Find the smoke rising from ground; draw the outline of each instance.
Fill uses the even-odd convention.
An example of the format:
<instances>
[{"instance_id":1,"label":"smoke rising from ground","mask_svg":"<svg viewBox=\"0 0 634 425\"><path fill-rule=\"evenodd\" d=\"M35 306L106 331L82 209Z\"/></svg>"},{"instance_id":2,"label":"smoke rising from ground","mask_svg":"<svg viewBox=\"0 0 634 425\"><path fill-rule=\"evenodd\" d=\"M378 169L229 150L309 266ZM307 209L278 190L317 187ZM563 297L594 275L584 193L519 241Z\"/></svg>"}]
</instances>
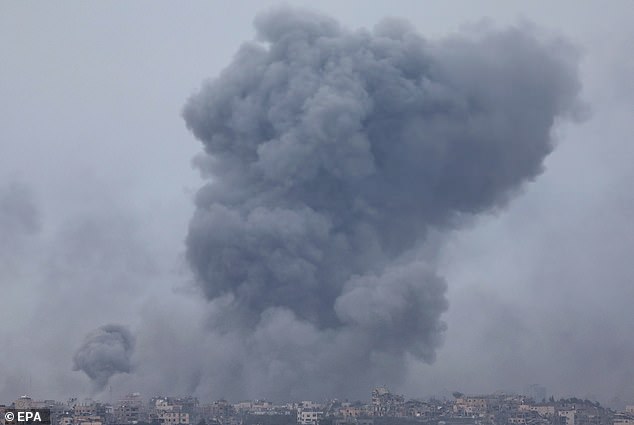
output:
<instances>
[{"instance_id":1,"label":"smoke rising from ground","mask_svg":"<svg viewBox=\"0 0 634 425\"><path fill-rule=\"evenodd\" d=\"M190 98L182 113L189 128L203 143L206 152L195 163L211 181L199 191L187 238L187 257L204 294L211 304L210 330L237 353L231 360L232 385L268 396L340 394L379 383L396 383L403 377L408 357L433 362L445 328L441 315L448 307L445 282L424 252L429 230L446 231L456 227L465 218L504 206L521 185L543 172L543 160L554 148L550 133L557 118L574 112L579 88L574 51L562 42L544 42L526 27L500 31L483 30L437 42L425 41L408 23L387 19L372 30L349 31L327 16L280 7L256 17L257 41L244 44L225 71Z\"/></svg>"},{"instance_id":2,"label":"smoke rising from ground","mask_svg":"<svg viewBox=\"0 0 634 425\"><path fill-rule=\"evenodd\" d=\"M100 327L87 335L83 343L76 352L73 359L74 363L74 370L84 372L91 380L96 391L102 390L113 375L120 373L130 373L132 370L131 357L134 351L135 338L126 327L114 324L109 324Z\"/></svg>"}]
</instances>

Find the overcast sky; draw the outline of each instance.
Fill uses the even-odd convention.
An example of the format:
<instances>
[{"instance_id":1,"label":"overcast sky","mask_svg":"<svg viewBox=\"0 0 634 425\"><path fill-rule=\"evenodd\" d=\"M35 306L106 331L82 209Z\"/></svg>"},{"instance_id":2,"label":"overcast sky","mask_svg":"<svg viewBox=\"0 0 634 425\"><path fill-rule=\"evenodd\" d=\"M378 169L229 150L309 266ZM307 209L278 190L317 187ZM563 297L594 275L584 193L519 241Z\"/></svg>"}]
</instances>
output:
<instances>
[{"instance_id":1,"label":"overcast sky","mask_svg":"<svg viewBox=\"0 0 634 425\"><path fill-rule=\"evenodd\" d=\"M107 323L125 324L137 334L137 345L168 353L175 367L158 372L137 364L135 378L119 374L110 381L115 397L127 391L194 393L204 399L227 395L208 381L191 386L191 370L180 364L205 325L206 303L198 298L184 257L187 226L194 211L193 195L204 182L190 163L202 146L187 129L180 113L185 103L205 79L215 77L230 61L241 43L254 38L253 16L276 2L260 1L226 2L5 2L0 3L0 278L3 306L0 312L0 401L8 402L27 391L39 399L91 394L92 388L85 375L73 370L73 354L88 332ZM503 210L480 218L445 237L437 254L439 267L448 284L447 330L433 365L413 360L407 377L395 390L411 396L425 396L457 390L470 393L523 390L527 384L544 384L549 394L634 402L634 293L632 259L634 248L633 134L634 76L634 3L630 1L395 1L353 1L289 2L326 13L348 28L372 27L385 16L406 17L424 38L437 39L484 20L500 28L529 20L550 34L562 35L579 48L583 100L588 104L585 122L564 122L554 130L557 147L545 161L545 171ZM165 335L182 334L178 340L160 336Z\"/></svg>"}]
</instances>

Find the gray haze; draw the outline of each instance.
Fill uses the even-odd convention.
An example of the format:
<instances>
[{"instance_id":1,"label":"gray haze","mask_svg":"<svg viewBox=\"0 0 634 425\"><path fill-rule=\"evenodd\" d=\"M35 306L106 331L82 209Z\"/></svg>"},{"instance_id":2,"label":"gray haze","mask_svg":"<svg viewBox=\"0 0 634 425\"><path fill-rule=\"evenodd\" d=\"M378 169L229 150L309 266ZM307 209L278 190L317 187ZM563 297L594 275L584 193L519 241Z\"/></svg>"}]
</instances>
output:
<instances>
[{"instance_id":1,"label":"gray haze","mask_svg":"<svg viewBox=\"0 0 634 425\"><path fill-rule=\"evenodd\" d=\"M92 381L96 391L102 390L112 376L118 373L128 373L132 372L131 357L134 351L135 340L130 331L124 326L113 324L108 324L96 329L88 334L76 352L73 358L74 365L73 369L84 372Z\"/></svg>"},{"instance_id":2,"label":"gray haze","mask_svg":"<svg viewBox=\"0 0 634 425\"><path fill-rule=\"evenodd\" d=\"M189 128L203 143L208 156L197 158L196 165L213 180L198 193L187 240L187 257L209 301L222 300L224 312L209 322L212 331L238 334L244 342L244 364L237 364L234 379L280 399L305 393L322 398L334 393L358 393L369 384L357 378L365 374L380 382L401 383L407 354L431 364L446 328L440 316L447 309L446 284L419 250L431 228L448 229L466 217L504 205L522 182L531 180L543 171L542 162L554 147L550 135L555 119L574 113L579 86L574 51L561 40L541 41L529 28L517 27L499 31L481 29L440 41L425 41L408 22L392 19L381 22L372 30L349 31L329 16L288 8L277 8L259 15L255 21L258 42L242 45L231 64L187 103L183 114ZM260 362L265 372L250 375L247 365ZM272 333L296 337L278 339ZM274 326L265 336L262 330Z\"/></svg>"},{"instance_id":3,"label":"gray haze","mask_svg":"<svg viewBox=\"0 0 634 425\"><path fill-rule=\"evenodd\" d=\"M482 192L458 179L453 184L474 197L440 199L431 186L418 183L402 218L414 232L394 231L383 191L369 191L368 175L388 176L381 168L367 168L380 154L364 155L363 142L325 147L309 123L327 119L313 102L310 117L287 100L270 96L262 105L290 105L275 112L277 118L302 118L268 128L221 121L227 135L240 126L245 143L264 131L287 136L258 154L264 160L253 172L267 173L251 206L243 202L254 175L242 182L229 178L244 156L222 164L213 160L229 153L222 143L190 164L201 148L180 115L187 98L207 98L199 82L232 79L222 70L249 58L267 61L271 41L287 31L260 18L254 35L253 17L278 2L269 0L167 2L162 0L91 2L70 0L64 3L0 2L0 284L4 308L0 309L0 404L27 393L39 399L90 395L95 385L83 371L73 371L73 356L87 334L107 323L120 323L135 331L134 372L113 374L107 383L114 398L130 392L197 395L201 400L321 396L366 399L373 385L382 384L413 397L462 392L522 391L529 383L543 384L553 396L586 396L616 405L634 404L633 279L631 254L634 250L633 144L634 9L631 0L604 2L491 0L289 1L294 6L316 8L336 23L313 27L347 43L328 50L343 57L312 79L301 80L298 88L311 95L317 87L335 87L312 97L331 112L336 98L342 110L356 110L322 129L348 138L357 131L371 149L379 138L364 119L381 113L380 107L412 111L417 101L438 118L394 120L394 129L403 128L395 154L407 156L405 123L444 137L451 131L457 148L463 132L494 132L492 141L508 140L508 116L519 116L513 127L563 112L577 89L591 111L584 122L556 118L545 137L533 137L537 148L503 174L497 157L479 156L472 164L455 156L441 159L432 177L454 176L457 165L467 163L464 171L503 185ZM257 301L249 292L263 290L221 268L201 270L213 257L195 259L185 242L190 222L205 228L205 203L216 203L213 219L232 219L224 234L199 235L199 242L218 243L230 235L239 236L232 248L267 253L265 265L248 271L302 292L281 291ZM389 16L408 19L414 55L387 58L380 65L403 71L399 78L383 72L372 78L411 84L420 74L430 81L407 102L375 104L381 94L365 85L370 76L344 63L343 56L367 42L368 60L379 32L398 38L400 24ZM316 192L307 192L310 174L326 166L338 184L336 203L316 205ZM375 242L348 254L330 243L334 233L349 241L358 216ZM397 323L414 318L412 305L435 305L423 318L393 335L358 300ZM315 368L335 375L347 364L354 379L335 388L341 377L320 377L318 387L296 385L298 375L315 376ZM307 141L294 155L303 168L275 166L286 141ZM325 275L324 263L332 263L329 289L291 285L292 276L306 272L306 282ZM519 131L506 143L487 146L507 161L525 145ZM543 88L555 69L578 74L545 92L527 90L528 82ZM243 100L225 109L228 118L246 107L245 123L253 123L260 109ZM552 110L521 116L539 99L563 101ZM397 238L388 241L373 220L387 220ZM272 194L273 183L290 173L293 186ZM372 345L373 335L388 335L394 350ZM460 117L479 109L470 99L480 101L478 119L460 127ZM274 255L294 259L295 268L275 268ZM493 165L489 178L475 167L488 159ZM425 182L410 166L390 173L393 179L407 172ZM220 198L222 185L236 190L236 199ZM293 63L307 61L306 76L315 68L299 51ZM354 189L362 202L343 208ZM396 206L407 194L398 191L388 194ZM261 246L251 243L248 230L256 230ZM424 143L430 159L443 153ZM285 213L285 227L273 220L275 213ZM280 72L290 63L281 48ZM202 172L210 187L199 192ZM281 95L293 93L270 80ZM235 55L245 40L254 46ZM407 294L430 294L429 302ZM109 390L93 395L108 401ZM265 203L287 200L275 209ZM452 188L450 179L437 182ZM236 278L245 282L237 292ZM435 199L433 208L422 199Z\"/></svg>"},{"instance_id":4,"label":"gray haze","mask_svg":"<svg viewBox=\"0 0 634 425\"><path fill-rule=\"evenodd\" d=\"M26 185L20 182L14 181L0 185L0 233L2 237L0 240L0 263L4 269L11 269L11 261L24 254L22 250L26 239L35 235L40 231L40 219L38 210L30 190Z\"/></svg>"}]
</instances>

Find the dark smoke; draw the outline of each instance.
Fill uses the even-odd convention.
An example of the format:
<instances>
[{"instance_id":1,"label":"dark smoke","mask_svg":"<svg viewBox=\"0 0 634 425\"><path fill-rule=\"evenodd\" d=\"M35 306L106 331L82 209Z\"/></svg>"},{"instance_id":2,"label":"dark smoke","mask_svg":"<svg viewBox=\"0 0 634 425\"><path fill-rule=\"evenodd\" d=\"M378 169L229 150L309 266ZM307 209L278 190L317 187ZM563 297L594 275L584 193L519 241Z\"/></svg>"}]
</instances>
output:
<instances>
[{"instance_id":1,"label":"dark smoke","mask_svg":"<svg viewBox=\"0 0 634 425\"><path fill-rule=\"evenodd\" d=\"M242 46L229 66L188 101L183 113L188 128L203 142L206 154L197 158L196 164L211 180L198 194L187 240L187 257L204 292L212 304L212 330L233 343L232 385L239 391L275 396L342 394L379 383L399 382L411 357L433 363L445 326L440 317L447 308L446 285L421 249L429 241L428 232L452 229L467 217L504 206L516 189L542 172L544 159L553 149L550 131L557 117L573 112L579 87L574 52L564 42L543 42L528 29L514 28L499 32L484 30L438 42L427 42L406 23L388 19L372 30L349 31L328 17L284 7L259 15L255 22L258 40Z\"/></svg>"},{"instance_id":2,"label":"dark smoke","mask_svg":"<svg viewBox=\"0 0 634 425\"><path fill-rule=\"evenodd\" d=\"M82 371L89 377L94 385L95 390L101 390L105 387L112 376L118 373L130 373L132 369L131 359L134 349L135 339L126 327L114 324L109 324L98 328L87 335L83 343L76 352L74 356L74 366L73 370Z\"/></svg>"}]
</instances>

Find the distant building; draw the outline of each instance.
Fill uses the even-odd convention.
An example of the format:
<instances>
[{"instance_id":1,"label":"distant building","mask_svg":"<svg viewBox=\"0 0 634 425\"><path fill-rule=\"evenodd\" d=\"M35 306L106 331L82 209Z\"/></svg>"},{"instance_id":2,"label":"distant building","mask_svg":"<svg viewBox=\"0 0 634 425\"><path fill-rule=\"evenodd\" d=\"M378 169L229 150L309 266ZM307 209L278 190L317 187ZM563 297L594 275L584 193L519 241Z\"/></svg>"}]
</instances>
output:
<instances>
[{"instance_id":1,"label":"distant building","mask_svg":"<svg viewBox=\"0 0 634 425\"><path fill-rule=\"evenodd\" d=\"M305 400L303 401L302 401L298 404L298 408L303 409L308 409L319 410L323 407L322 406L321 404L313 401Z\"/></svg>"},{"instance_id":2,"label":"distant building","mask_svg":"<svg viewBox=\"0 0 634 425\"><path fill-rule=\"evenodd\" d=\"M323 411L318 410L310 408L305 409L299 409L297 412L297 423L300 425L317 425L323 418Z\"/></svg>"},{"instance_id":3,"label":"distant building","mask_svg":"<svg viewBox=\"0 0 634 425\"><path fill-rule=\"evenodd\" d=\"M225 400L219 400L212 403L205 404L200 407L200 413L201 417L208 421L215 419L227 418L235 413L233 406L229 402Z\"/></svg>"},{"instance_id":4,"label":"distant building","mask_svg":"<svg viewBox=\"0 0 634 425\"><path fill-rule=\"evenodd\" d=\"M65 415L61 417L60 417L58 421L58 425L73 425L73 417L69 415Z\"/></svg>"},{"instance_id":5,"label":"distant building","mask_svg":"<svg viewBox=\"0 0 634 425\"><path fill-rule=\"evenodd\" d=\"M103 418L100 416L74 416L73 419L73 425L103 425Z\"/></svg>"},{"instance_id":6,"label":"distant building","mask_svg":"<svg viewBox=\"0 0 634 425\"><path fill-rule=\"evenodd\" d=\"M13 407L16 409L31 409L38 408L37 402L36 402L26 395L24 395L19 398L13 402Z\"/></svg>"},{"instance_id":7,"label":"distant building","mask_svg":"<svg viewBox=\"0 0 634 425\"><path fill-rule=\"evenodd\" d=\"M78 417L99 417L104 418L106 415L106 406L103 404L89 399L82 402L74 402L74 405L70 406L72 407L73 416Z\"/></svg>"},{"instance_id":8,"label":"distant building","mask_svg":"<svg viewBox=\"0 0 634 425\"><path fill-rule=\"evenodd\" d=\"M461 415L470 416L480 414L487 412L489 405L489 396L459 396L455 401L453 408L454 413Z\"/></svg>"},{"instance_id":9,"label":"distant building","mask_svg":"<svg viewBox=\"0 0 634 425\"><path fill-rule=\"evenodd\" d=\"M391 393L386 387L376 387L372 393L372 415L381 417L386 416L404 416L404 396Z\"/></svg>"},{"instance_id":10,"label":"distant building","mask_svg":"<svg viewBox=\"0 0 634 425\"><path fill-rule=\"evenodd\" d=\"M117 424L134 424L146 420L146 413L143 400L139 393L134 393L128 395L121 399L115 407L114 412L115 419Z\"/></svg>"},{"instance_id":11,"label":"distant building","mask_svg":"<svg viewBox=\"0 0 634 425\"><path fill-rule=\"evenodd\" d=\"M577 413L576 415L576 410L572 409L564 409L566 410L561 410L558 412L559 416L565 418L565 424L563 425L575 425L576 419Z\"/></svg>"},{"instance_id":12,"label":"distant building","mask_svg":"<svg viewBox=\"0 0 634 425\"><path fill-rule=\"evenodd\" d=\"M629 415L629 414L625 415L619 414L621 415L615 415L614 419L613 420L613 425L634 425L634 417Z\"/></svg>"},{"instance_id":13,"label":"distant building","mask_svg":"<svg viewBox=\"0 0 634 425\"><path fill-rule=\"evenodd\" d=\"M518 411L532 411L537 413L543 417L550 417L554 416L557 410L553 403L539 403L535 404L520 404Z\"/></svg>"},{"instance_id":14,"label":"distant building","mask_svg":"<svg viewBox=\"0 0 634 425\"><path fill-rule=\"evenodd\" d=\"M354 418L359 417L365 414L365 409L361 406L352 406L348 405L346 406L342 406L339 410L339 414L345 418L351 417Z\"/></svg>"},{"instance_id":15,"label":"distant building","mask_svg":"<svg viewBox=\"0 0 634 425\"><path fill-rule=\"evenodd\" d=\"M158 414L158 423L166 425L190 425L190 418L189 413L187 413L176 411L163 411Z\"/></svg>"}]
</instances>

